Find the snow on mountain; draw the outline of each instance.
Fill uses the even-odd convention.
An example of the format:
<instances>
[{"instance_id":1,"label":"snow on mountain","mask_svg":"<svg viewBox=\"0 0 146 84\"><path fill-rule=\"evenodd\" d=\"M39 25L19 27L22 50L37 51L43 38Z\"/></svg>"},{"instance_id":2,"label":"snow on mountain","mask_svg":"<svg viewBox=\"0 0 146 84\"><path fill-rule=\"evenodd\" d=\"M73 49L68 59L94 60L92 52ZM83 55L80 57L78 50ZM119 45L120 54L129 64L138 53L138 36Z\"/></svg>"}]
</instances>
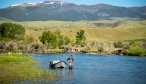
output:
<instances>
[{"instance_id":1,"label":"snow on mountain","mask_svg":"<svg viewBox=\"0 0 146 84\"><path fill-rule=\"evenodd\" d=\"M22 7L31 6L35 6L39 3L21 3L23 4L18 4L12 5L9 7Z\"/></svg>"},{"instance_id":2,"label":"snow on mountain","mask_svg":"<svg viewBox=\"0 0 146 84\"><path fill-rule=\"evenodd\" d=\"M49 4L47 5L60 4L62 6L64 3L65 5L65 2L59 1L43 1L45 2L32 3L24 3L11 5L10 7L22 7L33 6L44 5Z\"/></svg>"},{"instance_id":3,"label":"snow on mountain","mask_svg":"<svg viewBox=\"0 0 146 84\"><path fill-rule=\"evenodd\" d=\"M12 7L23 5L21 4L16 4L14 5L9 6Z\"/></svg>"}]
</instances>

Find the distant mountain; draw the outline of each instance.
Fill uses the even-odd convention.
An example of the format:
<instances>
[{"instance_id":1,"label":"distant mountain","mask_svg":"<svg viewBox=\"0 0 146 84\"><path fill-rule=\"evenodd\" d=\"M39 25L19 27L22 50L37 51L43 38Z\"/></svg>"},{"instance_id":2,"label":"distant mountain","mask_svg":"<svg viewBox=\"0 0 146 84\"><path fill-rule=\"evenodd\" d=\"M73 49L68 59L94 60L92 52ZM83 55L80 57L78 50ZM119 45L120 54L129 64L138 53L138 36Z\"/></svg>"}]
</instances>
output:
<instances>
[{"instance_id":1,"label":"distant mountain","mask_svg":"<svg viewBox=\"0 0 146 84\"><path fill-rule=\"evenodd\" d=\"M6 18L0 17L0 21L8 21L6 22L10 21L8 22L12 21L14 21Z\"/></svg>"},{"instance_id":2,"label":"distant mountain","mask_svg":"<svg viewBox=\"0 0 146 84\"><path fill-rule=\"evenodd\" d=\"M70 21L87 20L92 20L105 19L109 19L113 17L118 17L135 18L146 19L146 6L144 7L121 7L104 4L88 5L78 5L71 3L62 2L58 1L43 1L45 2L33 3L26 3L13 5L7 8L0 9L0 17L2 17L17 21L34 21L43 20L41 21L48 20L59 20Z\"/></svg>"}]
</instances>

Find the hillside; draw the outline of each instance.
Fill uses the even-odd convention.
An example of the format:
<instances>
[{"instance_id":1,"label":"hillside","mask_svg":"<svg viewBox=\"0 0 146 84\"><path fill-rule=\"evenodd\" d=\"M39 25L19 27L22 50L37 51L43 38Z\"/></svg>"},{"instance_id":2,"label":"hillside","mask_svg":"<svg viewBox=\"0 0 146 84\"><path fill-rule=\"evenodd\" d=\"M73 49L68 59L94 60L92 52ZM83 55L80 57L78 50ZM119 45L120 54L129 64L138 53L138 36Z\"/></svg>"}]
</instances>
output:
<instances>
[{"instance_id":1,"label":"hillside","mask_svg":"<svg viewBox=\"0 0 146 84\"><path fill-rule=\"evenodd\" d=\"M43 31L51 31L60 30L62 33L63 34L68 36L73 39L75 39L76 33L77 32L82 29L85 30L85 33L88 41L101 40L115 41L120 40L124 40L141 39L146 39L146 20L134 21L130 20L124 21L104 20L100 20L98 21L79 21L75 22L57 21L40 21L22 22L16 22L20 24L22 24L26 29L27 27L27 35L30 35L36 38L37 40L39 36L40 36Z\"/></svg>"},{"instance_id":2,"label":"hillside","mask_svg":"<svg viewBox=\"0 0 146 84\"><path fill-rule=\"evenodd\" d=\"M16 4L11 6L7 8L0 9L0 17L2 17L10 19L16 21L44 21L51 20L68 21L73 21L88 20L92 20L107 19L111 19L115 17L135 18L140 19L146 19L146 13L145 6L143 7L124 7L114 6L106 4L96 4L95 2L95 5L79 5L71 3L56 1L43 1L45 2L35 3L28 3Z\"/></svg>"},{"instance_id":3,"label":"hillside","mask_svg":"<svg viewBox=\"0 0 146 84\"><path fill-rule=\"evenodd\" d=\"M18 22L14 22L12 23L17 23L23 25L27 30L27 35L33 36L37 41L38 39L38 38L42 33L44 31L53 31L60 30L64 35L68 36L74 40L76 35L76 32L80 31L81 29L85 30L85 33L88 41L100 40L103 41L116 41L121 40L121 41L125 40L142 39L146 39L146 20L130 20L124 21L106 20L101 20L97 21L78 21L74 22L62 21L34 21ZM4 21L0 21L0 23L6 22Z\"/></svg>"},{"instance_id":4,"label":"hillside","mask_svg":"<svg viewBox=\"0 0 146 84\"><path fill-rule=\"evenodd\" d=\"M6 18L0 17L0 21L11 21L9 22L14 21Z\"/></svg>"}]
</instances>

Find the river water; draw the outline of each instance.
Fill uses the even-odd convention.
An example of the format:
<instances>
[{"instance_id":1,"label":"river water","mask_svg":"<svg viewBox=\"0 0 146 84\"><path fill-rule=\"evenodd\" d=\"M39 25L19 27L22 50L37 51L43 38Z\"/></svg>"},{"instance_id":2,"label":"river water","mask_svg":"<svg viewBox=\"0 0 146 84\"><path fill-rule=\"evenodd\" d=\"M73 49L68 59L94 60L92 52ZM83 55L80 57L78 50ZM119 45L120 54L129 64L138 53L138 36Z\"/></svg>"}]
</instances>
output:
<instances>
[{"instance_id":1,"label":"river water","mask_svg":"<svg viewBox=\"0 0 146 84\"><path fill-rule=\"evenodd\" d=\"M50 69L49 65L49 61L56 60L62 60L67 61L66 59L71 55L73 55L75 60L74 62L73 69L68 69L68 67L67 67L63 69L51 69L54 71L59 75L61 76L61 78L55 81L48 82L51 84L146 84L146 57L141 57L119 56L97 55L85 54L69 53L65 53L63 54L34 54L33 59L39 62L40 62L39 66L45 69Z\"/></svg>"}]
</instances>

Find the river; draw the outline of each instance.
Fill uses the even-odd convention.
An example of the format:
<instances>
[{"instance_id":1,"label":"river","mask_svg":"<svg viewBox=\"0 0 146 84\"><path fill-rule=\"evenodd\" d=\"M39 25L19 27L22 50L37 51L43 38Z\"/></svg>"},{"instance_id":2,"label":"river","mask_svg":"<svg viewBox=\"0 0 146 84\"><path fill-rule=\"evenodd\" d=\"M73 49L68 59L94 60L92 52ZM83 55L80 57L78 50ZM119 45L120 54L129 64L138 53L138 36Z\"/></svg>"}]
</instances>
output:
<instances>
[{"instance_id":1,"label":"river","mask_svg":"<svg viewBox=\"0 0 146 84\"><path fill-rule=\"evenodd\" d=\"M63 69L51 69L54 71L59 75L62 76L61 78L55 81L48 82L51 84L146 84L146 57L138 57L124 56L120 56L96 55L87 54L69 53L65 53L63 54L34 54L33 59L39 62L40 62L39 66L45 69L50 69L49 65L49 61L56 60L62 60L67 61L66 59L71 55L73 55L75 60L74 63L74 68L71 70L67 69L69 68L67 67Z\"/></svg>"}]
</instances>

